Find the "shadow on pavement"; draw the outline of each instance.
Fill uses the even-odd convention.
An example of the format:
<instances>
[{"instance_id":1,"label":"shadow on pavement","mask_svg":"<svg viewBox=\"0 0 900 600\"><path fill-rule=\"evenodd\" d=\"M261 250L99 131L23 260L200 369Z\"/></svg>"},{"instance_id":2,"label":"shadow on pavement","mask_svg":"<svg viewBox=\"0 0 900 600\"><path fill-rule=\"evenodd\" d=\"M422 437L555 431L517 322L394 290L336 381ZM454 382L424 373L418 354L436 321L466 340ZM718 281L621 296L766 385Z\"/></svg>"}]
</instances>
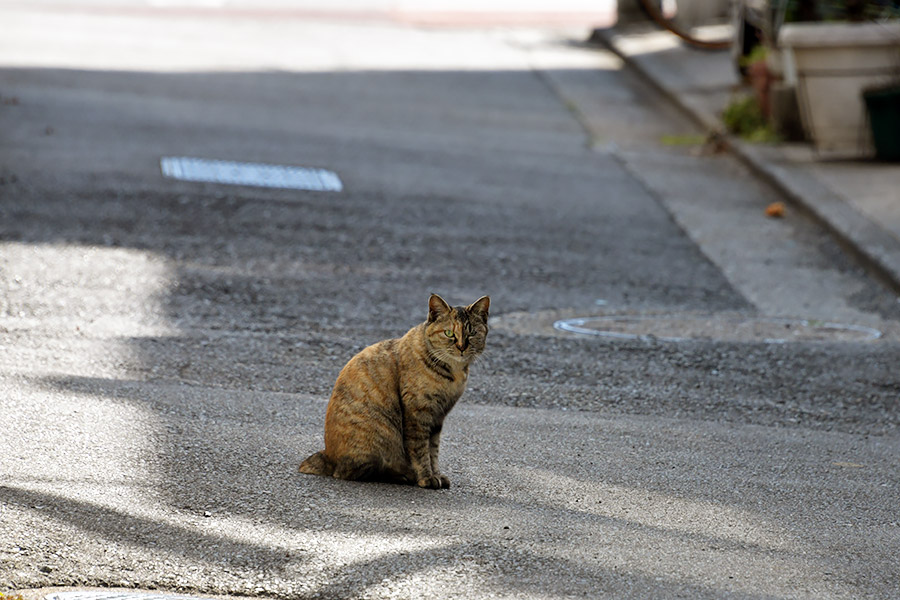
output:
<instances>
[{"instance_id":1,"label":"shadow on pavement","mask_svg":"<svg viewBox=\"0 0 900 600\"><path fill-rule=\"evenodd\" d=\"M32 519L55 555L67 542L58 525L95 540L63 570L76 583L108 584L122 563L139 556L133 583L216 592L353 597L383 585L451 584L462 593L512 592L578 595L637 589L643 594L714 598L736 589L745 599L788 595L805 566L832 569L833 559L819 554L800 560L810 547L784 523L793 495L770 520L754 501L722 487L736 482L729 477L685 484L660 476L672 456L659 449L656 464L632 455L630 485L613 482L624 473L574 460L564 449L587 440L597 414L577 416L581 430L540 429L534 421L570 418L523 411L525 432L502 430L513 395L543 408L601 410L635 402L621 410L670 417L679 399L670 396L718 368L733 379L690 394L710 398L689 417L764 422L766 390L741 347L616 345L495 333L492 352L467 397L496 407L459 407L459 431L445 452L459 485L446 493L301 477L295 465L319 444L324 404L337 370L361 346L400 333L423 318L422 305L432 290L459 303L489 293L501 312L596 306L596 301L664 309L747 310L748 304L611 153L593 151L576 120L532 72L234 73L154 74L5 69L0 79L14 90L19 103L0 108L0 125L8 132L0 191L0 241L20 254L24 285L11 290L9 335L22 354L7 360L24 422L54 416L60 447L78 435L134 436L135 454L121 459L147 496L136 505L107 486L87 455L72 458L73 473L93 477L101 500L90 501L91 485L70 490L72 472L50 479L19 473L0 488L3 504ZM166 154L331 167L345 180L347 193L331 195L184 184L160 179L157 160ZM823 362L820 369L859 373L847 386L867 392L867 405L894 409L896 347L872 356L862 352L840 367ZM615 73L595 73L610 78L608 102L622 112L610 130L666 128L642 96L623 92ZM559 495L511 490L536 460L532 452L564 475ZM762 538L785 534L784 545L738 534L715 535L721 515L773 527ZM92 406L101 420L126 405L139 420L104 431L102 421L77 420L64 410ZM812 409L823 388L805 373L779 373ZM622 439L607 433L585 452L599 458L620 456ZM605 488L610 513L571 508L569 492L593 502ZM696 499L713 515L707 531L684 522ZM764 358L837 351L755 347ZM633 519L625 504L653 500L656 513ZM43 585L47 578L30 572L12 581ZM653 429L645 435L661 448L667 432ZM150 257L155 269L143 271L134 254ZM667 498L680 510L677 519L665 512ZM549 491L555 484L547 477L532 480ZM70 574L93 565L96 575Z\"/></svg>"}]
</instances>

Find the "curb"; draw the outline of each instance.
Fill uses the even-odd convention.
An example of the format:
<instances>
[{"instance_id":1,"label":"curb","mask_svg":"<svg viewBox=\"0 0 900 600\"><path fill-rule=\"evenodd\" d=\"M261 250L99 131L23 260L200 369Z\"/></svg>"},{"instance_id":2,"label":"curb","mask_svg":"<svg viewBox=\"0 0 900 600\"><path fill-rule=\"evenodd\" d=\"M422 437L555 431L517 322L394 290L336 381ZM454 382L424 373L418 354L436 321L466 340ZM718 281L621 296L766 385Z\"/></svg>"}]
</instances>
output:
<instances>
[{"instance_id":1,"label":"curb","mask_svg":"<svg viewBox=\"0 0 900 600\"><path fill-rule=\"evenodd\" d=\"M788 201L801 208L817 222L833 235L840 245L862 264L868 270L894 292L900 295L900 243L887 231L849 205L845 199L828 188L812 176L799 170L789 171L783 167L759 156L762 152L760 148L732 139L729 149L758 176L784 195Z\"/></svg>"},{"instance_id":2,"label":"curb","mask_svg":"<svg viewBox=\"0 0 900 600\"><path fill-rule=\"evenodd\" d=\"M806 213L834 237L838 243L890 289L900 295L900 242L880 226L854 209L842 198L813 177L798 169L790 171L765 157L766 149L743 142L731 135L723 133L724 129L718 117L696 106L664 83L642 64L619 48L614 39L615 31L611 29L594 29L589 41L599 44L616 55L637 74L704 130L716 136L721 145L748 167L752 173L773 187L791 203Z\"/></svg>"}]
</instances>

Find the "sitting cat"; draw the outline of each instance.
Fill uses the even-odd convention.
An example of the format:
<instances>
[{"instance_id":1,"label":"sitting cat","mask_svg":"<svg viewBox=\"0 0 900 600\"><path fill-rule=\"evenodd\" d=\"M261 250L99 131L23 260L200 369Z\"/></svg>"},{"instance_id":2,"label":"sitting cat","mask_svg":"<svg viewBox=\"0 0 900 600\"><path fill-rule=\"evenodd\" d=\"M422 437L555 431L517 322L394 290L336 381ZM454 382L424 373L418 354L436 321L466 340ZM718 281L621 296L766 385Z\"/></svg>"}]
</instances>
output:
<instances>
[{"instance_id":1,"label":"sitting cat","mask_svg":"<svg viewBox=\"0 0 900 600\"><path fill-rule=\"evenodd\" d=\"M300 472L351 480L372 480L411 484L426 488L449 488L450 481L438 469L438 450L443 420L464 391L471 362L483 351L488 328L489 297L483 297L467 307L450 307L439 295L431 294L427 321L409 330L403 337L379 342L364 349L350 360L340 372L327 408L325 423L325 449L310 456L300 466Z\"/></svg>"}]
</instances>

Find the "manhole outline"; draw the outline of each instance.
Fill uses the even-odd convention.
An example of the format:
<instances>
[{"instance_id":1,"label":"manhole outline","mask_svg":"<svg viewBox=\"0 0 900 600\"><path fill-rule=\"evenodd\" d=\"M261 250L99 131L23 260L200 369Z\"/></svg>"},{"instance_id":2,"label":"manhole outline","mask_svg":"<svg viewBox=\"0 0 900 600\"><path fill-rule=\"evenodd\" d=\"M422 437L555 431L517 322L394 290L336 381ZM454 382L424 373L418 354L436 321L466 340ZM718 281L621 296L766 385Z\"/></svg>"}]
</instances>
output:
<instances>
[{"instance_id":1,"label":"manhole outline","mask_svg":"<svg viewBox=\"0 0 900 600\"><path fill-rule=\"evenodd\" d=\"M555 330L581 335L624 340L656 341L678 343L693 341L725 341L739 343L753 343L784 344L800 342L815 343L826 343L833 340L810 338L792 338L764 337L750 340L730 339L725 336L721 338L710 336L681 336L659 335L651 333L636 333L588 328L584 327L587 323L600 322L650 321L657 320L676 322L688 319L704 319L732 324L736 326L757 323L772 325L784 325L821 331L830 330L839 330L855 332L865 336L853 342L869 342L882 338L883 332L871 327L811 319L772 317L725 317L713 315L674 315L646 314L640 315L618 314L616 315L598 315L586 317L577 317L557 320L552 324Z\"/></svg>"}]
</instances>

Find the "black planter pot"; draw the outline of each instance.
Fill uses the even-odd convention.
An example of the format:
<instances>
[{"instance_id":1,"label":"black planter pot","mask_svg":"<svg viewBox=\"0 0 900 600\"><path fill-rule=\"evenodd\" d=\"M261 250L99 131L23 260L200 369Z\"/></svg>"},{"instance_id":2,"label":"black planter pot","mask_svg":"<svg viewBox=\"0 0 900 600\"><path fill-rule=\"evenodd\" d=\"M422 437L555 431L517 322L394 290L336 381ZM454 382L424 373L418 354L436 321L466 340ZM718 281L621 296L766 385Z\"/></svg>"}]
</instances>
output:
<instances>
[{"instance_id":1,"label":"black planter pot","mask_svg":"<svg viewBox=\"0 0 900 600\"><path fill-rule=\"evenodd\" d=\"M871 89L863 92L863 98L867 108L874 146L877 158L886 161L900 161L900 85Z\"/></svg>"}]
</instances>

